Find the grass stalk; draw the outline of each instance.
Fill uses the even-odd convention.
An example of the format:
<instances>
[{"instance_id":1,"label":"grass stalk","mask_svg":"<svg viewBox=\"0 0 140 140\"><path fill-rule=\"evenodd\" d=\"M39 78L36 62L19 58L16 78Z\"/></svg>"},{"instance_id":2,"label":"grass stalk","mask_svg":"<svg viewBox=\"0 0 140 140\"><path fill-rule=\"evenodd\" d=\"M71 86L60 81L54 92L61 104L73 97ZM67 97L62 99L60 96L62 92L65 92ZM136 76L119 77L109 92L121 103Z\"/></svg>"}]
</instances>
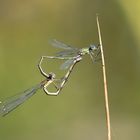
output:
<instances>
[{"instance_id":1,"label":"grass stalk","mask_svg":"<svg viewBox=\"0 0 140 140\"><path fill-rule=\"evenodd\" d=\"M109 140L111 140L111 130L110 115L109 108L108 93L107 83L106 72L105 61L103 48L101 34L100 28L98 14L96 18L97 23L98 33L100 46L101 52L102 65L103 77L104 85L104 89L105 103L106 118L107 127L108 139Z\"/></svg>"}]
</instances>

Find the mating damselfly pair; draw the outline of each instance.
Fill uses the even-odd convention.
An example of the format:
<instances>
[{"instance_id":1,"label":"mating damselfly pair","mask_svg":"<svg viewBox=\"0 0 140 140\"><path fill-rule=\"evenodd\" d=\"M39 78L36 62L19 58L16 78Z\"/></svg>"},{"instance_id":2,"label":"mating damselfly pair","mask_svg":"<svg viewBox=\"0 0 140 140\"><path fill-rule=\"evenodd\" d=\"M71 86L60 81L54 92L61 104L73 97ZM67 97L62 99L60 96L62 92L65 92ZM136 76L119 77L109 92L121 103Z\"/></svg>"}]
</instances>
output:
<instances>
[{"instance_id":1,"label":"mating damselfly pair","mask_svg":"<svg viewBox=\"0 0 140 140\"><path fill-rule=\"evenodd\" d=\"M82 60L82 56L88 54L89 54L93 62L96 61L100 53L100 46L90 45L90 47L81 49L75 48L56 40L53 40L50 42L52 45L53 46L64 50L59 52L54 56L42 56L39 62L38 67L40 72L45 78L45 80L44 80L35 86L20 93L14 96L8 98L2 102L0 102L0 116L4 116L6 115L17 107L23 103L33 95L35 94L37 90L42 89L43 89L46 94L51 95L58 95L66 83L75 65ZM67 60L61 65L61 69L68 69L64 77L57 79L55 73L51 72L48 74L44 72L41 66L42 62L44 58L53 59L62 59ZM56 90L55 92L49 92L47 88L51 85L52 83Z\"/></svg>"}]
</instances>

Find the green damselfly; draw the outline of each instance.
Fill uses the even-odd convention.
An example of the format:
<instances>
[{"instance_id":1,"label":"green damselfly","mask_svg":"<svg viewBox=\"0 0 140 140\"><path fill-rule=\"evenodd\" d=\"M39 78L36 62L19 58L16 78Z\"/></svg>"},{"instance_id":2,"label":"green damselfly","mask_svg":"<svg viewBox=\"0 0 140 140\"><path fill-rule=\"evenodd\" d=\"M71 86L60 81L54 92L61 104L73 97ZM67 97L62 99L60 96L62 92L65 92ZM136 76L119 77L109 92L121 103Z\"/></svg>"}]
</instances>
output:
<instances>
[{"instance_id":1,"label":"green damselfly","mask_svg":"<svg viewBox=\"0 0 140 140\"><path fill-rule=\"evenodd\" d=\"M55 56L46 56L47 58L56 59L62 59L67 60L61 65L61 69L66 69L70 67L73 63L73 61L76 59L80 59L78 58L82 59L82 56L88 54L89 54L93 62L94 62L99 59L98 58L98 57L100 53L100 46L90 45L89 47L85 48L81 48L81 49L73 47L70 45L68 45L54 39L50 41L51 45L57 48L64 49L64 50L57 53L56 54Z\"/></svg>"}]
</instances>

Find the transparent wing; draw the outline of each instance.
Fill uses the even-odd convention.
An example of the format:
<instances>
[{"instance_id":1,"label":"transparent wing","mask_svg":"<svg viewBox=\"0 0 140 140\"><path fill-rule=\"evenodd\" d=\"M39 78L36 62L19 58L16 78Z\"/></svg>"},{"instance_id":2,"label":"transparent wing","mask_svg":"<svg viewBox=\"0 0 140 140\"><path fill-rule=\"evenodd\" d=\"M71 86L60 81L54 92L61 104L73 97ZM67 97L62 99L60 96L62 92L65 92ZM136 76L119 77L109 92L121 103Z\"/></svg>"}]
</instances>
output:
<instances>
[{"instance_id":1,"label":"transparent wing","mask_svg":"<svg viewBox=\"0 0 140 140\"><path fill-rule=\"evenodd\" d=\"M59 48L67 50L75 49L77 48L74 48L69 45L68 45L56 40L57 39L52 39L54 40L50 40L49 43L53 46L57 48Z\"/></svg>"},{"instance_id":2,"label":"transparent wing","mask_svg":"<svg viewBox=\"0 0 140 140\"><path fill-rule=\"evenodd\" d=\"M70 59L66 60L61 66L60 69L64 69L64 70L69 68L73 63L74 59Z\"/></svg>"},{"instance_id":3,"label":"transparent wing","mask_svg":"<svg viewBox=\"0 0 140 140\"><path fill-rule=\"evenodd\" d=\"M35 87L28 89L25 91L21 93L14 96L8 98L4 101L0 103L0 116L4 116L6 115L17 107L33 95L35 94L37 90L41 88L41 84L36 85Z\"/></svg>"},{"instance_id":4,"label":"transparent wing","mask_svg":"<svg viewBox=\"0 0 140 140\"><path fill-rule=\"evenodd\" d=\"M56 53L56 56L59 57L73 57L78 55L79 51L79 49L74 49L76 50L67 50Z\"/></svg>"}]
</instances>

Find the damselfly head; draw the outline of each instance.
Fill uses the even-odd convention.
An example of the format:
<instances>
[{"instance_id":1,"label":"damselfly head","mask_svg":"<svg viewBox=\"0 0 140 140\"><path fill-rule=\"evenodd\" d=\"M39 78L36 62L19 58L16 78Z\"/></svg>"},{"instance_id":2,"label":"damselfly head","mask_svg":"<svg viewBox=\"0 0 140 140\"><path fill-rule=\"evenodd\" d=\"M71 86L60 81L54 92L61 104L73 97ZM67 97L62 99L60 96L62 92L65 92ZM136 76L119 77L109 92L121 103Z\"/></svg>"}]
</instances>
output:
<instances>
[{"instance_id":1,"label":"damselfly head","mask_svg":"<svg viewBox=\"0 0 140 140\"><path fill-rule=\"evenodd\" d=\"M89 50L90 51L94 51L98 49L95 45L90 45Z\"/></svg>"},{"instance_id":2,"label":"damselfly head","mask_svg":"<svg viewBox=\"0 0 140 140\"><path fill-rule=\"evenodd\" d=\"M48 75L50 76L47 78L52 79L53 79L57 76L52 72L51 71Z\"/></svg>"},{"instance_id":3,"label":"damselfly head","mask_svg":"<svg viewBox=\"0 0 140 140\"><path fill-rule=\"evenodd\" d=\"M97 61L98 60L98 56L99 56L101 51L100 50L100 45L96 46L94 45L90 45L89 50L89 54L93 62Z\"/></svg>"}]
</instances>

